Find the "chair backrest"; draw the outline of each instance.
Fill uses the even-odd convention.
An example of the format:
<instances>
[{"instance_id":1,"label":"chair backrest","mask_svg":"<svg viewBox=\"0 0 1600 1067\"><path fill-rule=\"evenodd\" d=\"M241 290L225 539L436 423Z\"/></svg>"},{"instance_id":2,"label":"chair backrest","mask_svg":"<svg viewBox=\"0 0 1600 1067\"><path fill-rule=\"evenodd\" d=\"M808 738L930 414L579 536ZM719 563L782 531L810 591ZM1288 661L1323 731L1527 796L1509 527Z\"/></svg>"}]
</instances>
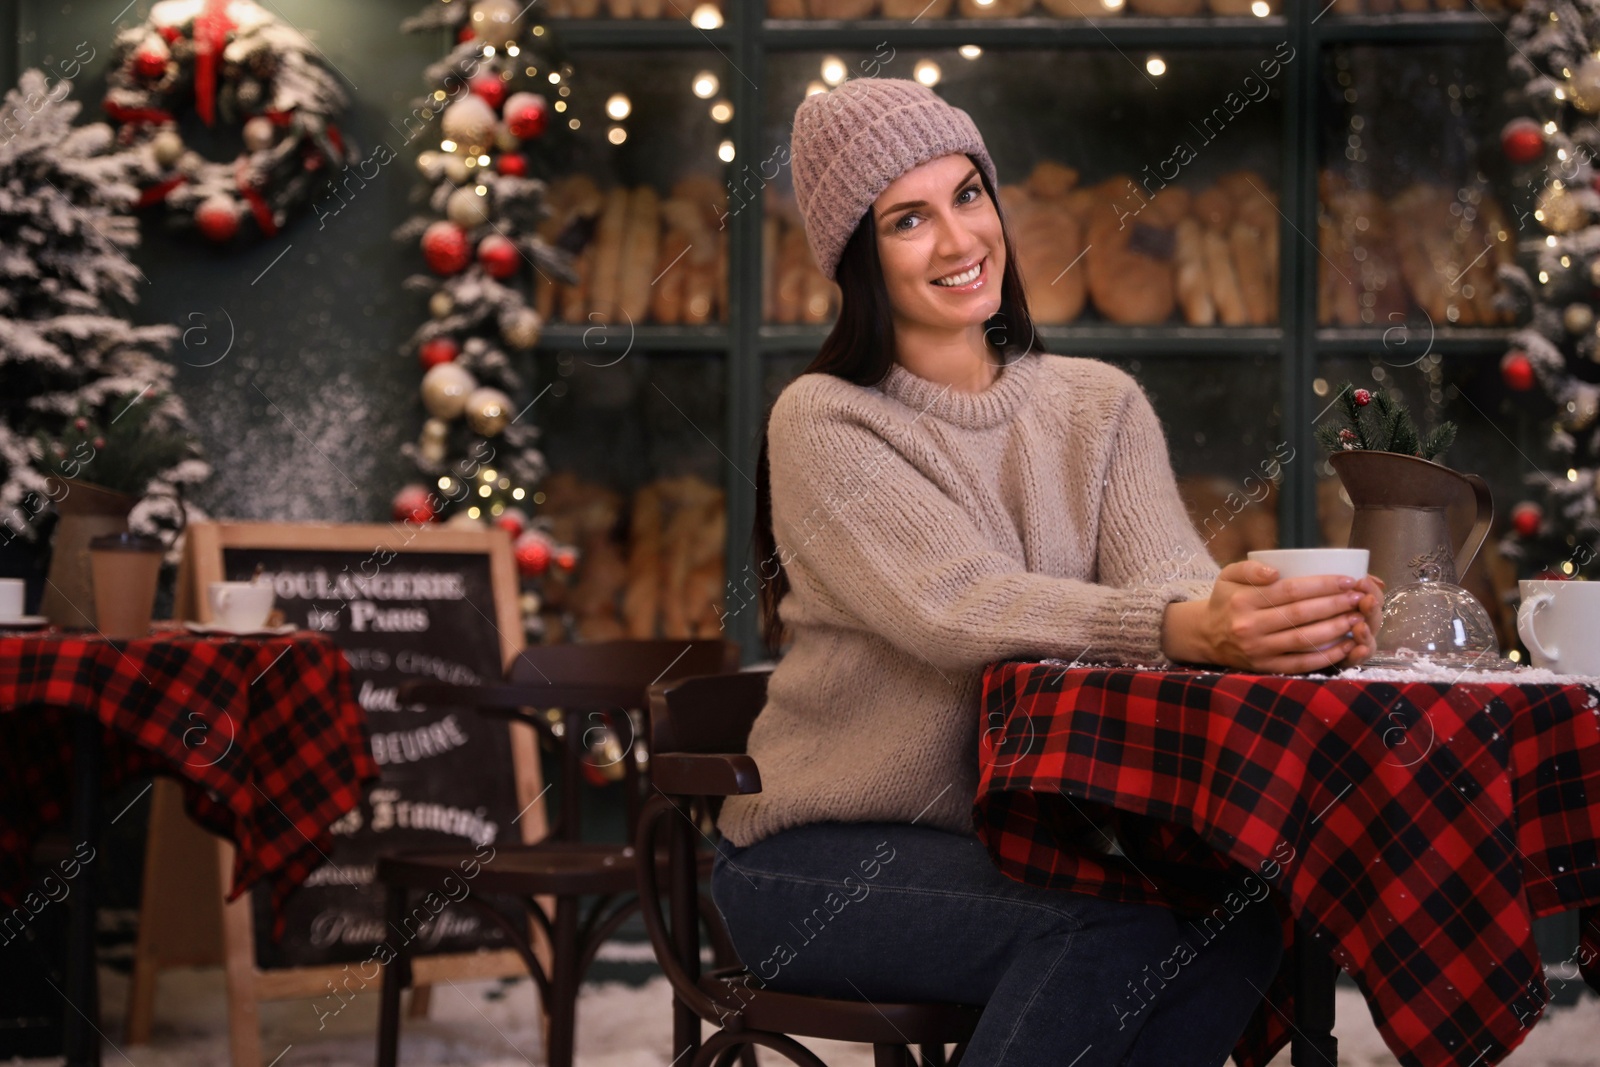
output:
<instances>
[{"instance_id":1,"label":"chair backrest","mask_svg":"<svg viewBox=\"0 0 1600 1067\"><path fill-rule=\"evenodd\" d=\"M637 690L639 709L648 708L646 690L654 682L698 675L712 675L739 670L740 652L737 642L707 639L692 640L628 639L586 643L564 643L529 646L518 653L509 666L506 680L519 685L590 685L601 682Z\"/></svg>"},{"instance_id":2,"label":"chair backrest","mask_svg":"<svg viewBox=\"0 0 1600 1067\"><path fill-rule=\"evenodd\" d=\"M651 700L652 753L741 754L745 752L748 736L754 721L765 705L770 668L689 678L652 688Z\"/></svg>"},{"instance_id":3,"label":"chair backrest","mask_svg":"<svg viewBox=\"0 0 1600 1067\"><path fill-rule=\"evenodd\" d=\"M712 675L739 670L740 652L737 642L720 640L628 639L587 643L536 645L522 650L507 667L507 682L530 689L570 687L605 691L597 706L569 707L564 722L561 765L560 808L551 828L551 836L571 840L581 837L582 759L589 740L603 724L618 732L625 789L625 829L630 841L635 831L648 780L641 764L632 719L610 713L614 708L642 711L649 731L650 686L695 675Z\"/></svg>"}]
</instances>

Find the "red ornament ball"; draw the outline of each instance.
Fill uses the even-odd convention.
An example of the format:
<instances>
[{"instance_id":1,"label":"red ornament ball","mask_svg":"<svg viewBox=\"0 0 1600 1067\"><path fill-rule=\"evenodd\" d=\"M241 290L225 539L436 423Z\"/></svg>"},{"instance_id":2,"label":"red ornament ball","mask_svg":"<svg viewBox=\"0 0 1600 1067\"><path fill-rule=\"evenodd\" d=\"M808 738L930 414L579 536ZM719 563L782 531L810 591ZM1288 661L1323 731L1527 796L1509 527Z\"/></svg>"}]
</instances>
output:
<instances>
[{"instance_id":1,"label":"red ornament ball","mask_svg":"<svg viewBox=\"0 0 1600 1067\"><path fill-rule=\"evenodd\" d=\"M422 238L422 249L429 267L438 274L447 275L461 272L471 260L471 251L465 231L460 226L448 221L441 220L429 225Z\"/></svg>"},{"instance_id":2,"label":"red ornament ball","mask_svg":"<svg viewBox=\"0 0 1600 1067\"><path fill-rule=\"evenodd\" d=\"M157 31L163 39L169 44L176 42L182 35L182 31L175 26L161 26Z\"/></svg>"},{"instance_id":3,"label":"red ornament ball","mask_svg":"<svg viewBox=\"0 0 1600 1067\"><path fill-rule=\"evenodd\" d=\"M504 118L511 133L517 138L526 140L539 137L545 130L548 119L549 106L542 95L525 92L520 92L511 96L505 105Z\"/></svg>"},{"instance_id":4,"label":"red ornament ball","mask_svg":"<svg viewBox=\"0 0 1600 1067\"><path fill-rule=\"evenodd\" d=\"M419 524L430 522L436 517L431 495L425 486L415 483L402 487L392 500L392 516L397 521Z\"/></svg>"},{"instance_id":5,"label":"red ornament ball","mask_svg":"<svg viewBox=\"0 0 1600 1067\"><path fill-rule=\"evenodd\" d=\"M239 224L239 209L237 203L229 197L219 194L208 198L200 204L195 213L195 222L201 233L209 239L216 242L225 242L232 238L237 232Z\"/></svg>"},{"instance_id":6,"label":"red ornament ball","mask_svg":"<svg viewBox=\"0 0 1600 1067\"><path fill-rule=\"evenodd\" d=\"M1356 389L1353 394L1353 398L1357 406L1366 406L1371 402L1372 396L1369 390L1363 389Z\"/></svg>"},{"instance_id":7,"label":"red ornament ball","mask_svg":"<svg viewBox=\"0 0 1600 1067\"><path fill-rule=\"evenodd\" d=\"M496 169L501 175L516 176L524 176L527 172L527 162L521 155L508 153L497 156L495 162Z\"/></svg>"},{"instance_id":8,"label":"red ornament ball","mask_svg":"<svg viewBox=\"0 0 1600 1067\"><path fill-rule=\"evenodd\" d=\"M556 551L554 555L554 562L560 569L569 573L575 568L577 560L577 552L569 546Z\"/></svg>"},{"instance_id":9,"label":"red ornament ball","mask_svg":"<svg viewBox=\"0 0 1600 1067\"><path fill-rule=\"evenodd\" d=\"M429 369L437 365L453 361L459 353L459 348L455 340L447 337L433 338L422 344L419 351L419 359L424 369Z\"/></svg>"},{"instance_id":10,"label":"red ornament ball","mask_svg":"<svg viewBox=\"0 0 1600 1067\"><path fill-rule=\"evenodd\" d=\"M508 508L495 521L496 525L507 531L514 543L519 539L526 530L527 522L527 515L518 508Z\"/></svg>"},{"instance_id":11,"label":"red ornament ball","mask_svg":"<svg viewBox=\"0 0 1600 1067\"><path fill-rule=\"evenodd\" d=\"M1517 534L1525 538L1531 538L1537 534L1541 525L1543 516L1542 508L1536 503L1529 501L1523 501L1514 506L1511 513L1511 523Z\"/></svg>"},{"instance_id":12,"label":"red ornament ball","mask_svg":"<svg viewBox=\"0 0 1600 1067\"><path fill-rule=\"evenodd\" d=\"M1510 389L1517 391L1526 391L1532 388L1535 383L1535 375L1531 362L1525 352L1514 348L1503 357L1500 367L1503 380Z\"/></svg>"},{"instance_id":13,"label":"red ornament ball","mask_svg":"<svg viewBox=\"0 0 1600 1067\"><path fill-rule=\"evenodd\" d=\"M499 234L491 234L483 239L478 245L477 254L478 261L491 276L500 279L508 278L518 271L522 259L513 241Z\"/></svg>"},{"instance_id":14,"label":"red ornament ball","mask_svg":"<svg viewBox=\"0 0 1600 1067\"><path fill-rule=\"evenodd\" d=\"M473 77L469 82L470 91L481 98L492 108L498 111L504 103L507 94L504 80L492 73L485 73Z\"/></svg>"},{"instance_id":15,"label":"red ornament ball","mask_svg":"<svg viewBox=\"0 0 1600 1067\"><path fill-rule=\"evenodd\" d=\"M1534 162L1543 157L1546 147L1545 137L1541 125L1531 118L1521 117L1507 123L1501 132L1501 142L1504 155L1513 164L1526 164Z\"/></svg>"},{"instance_id":16,"label":"red ornament ball","mask_svg":"<svg viewBox=\"0 0 1600 1067\"><path fill-rule=\"evenodd\" d=\"M165 73L170 53L160 42L153 42L139 50L133 57L133 70L139 77L153 80L162 77Z\"/></svg>"},{"instance_id":17,"label":"red ornament ball","mask_svg":"<svg viewBox=\"0 0 1600 1067\"><path fill-rule=\"evenodd\" d=\"M537 577L543 574L549 566L552 554L551 545L548 536L539 531L527 531L514 542L514 553L519 572L523 577Z\"/></svg>"},{"instance_id":18,"label":"red ornament ball","mask_svg":"<svg viewBox=\"0 0 1600 1067\"><path fill-rule=\"evenodd\" d=\"M469 26L464 26L458 31L457 38L458 42L463 42L474 39L476 35L473 29Z\"/></svg>"}]
</instances>

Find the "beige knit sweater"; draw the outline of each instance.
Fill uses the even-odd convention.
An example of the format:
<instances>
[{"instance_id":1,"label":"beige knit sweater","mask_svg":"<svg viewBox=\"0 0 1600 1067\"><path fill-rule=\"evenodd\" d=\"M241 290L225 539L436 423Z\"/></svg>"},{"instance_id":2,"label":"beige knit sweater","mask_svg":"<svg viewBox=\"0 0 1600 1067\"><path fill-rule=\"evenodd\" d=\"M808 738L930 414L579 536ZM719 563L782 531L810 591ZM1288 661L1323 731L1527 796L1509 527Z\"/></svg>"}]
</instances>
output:
<instances>
[{"instance_id":1,"label":"beige knit sweater","mask_svg":"<svg viewBox=\"0 0 1600 1067\"><path fill-rule=\"evenodd\" d=\"M769 415L768 447L775 540L791 585L779 608L792 639L769 679L768 700L748 739L762 778L761 794L727 799L717 825L735 845L747 845L785 828L820 821L901 821L972 834L982 670L990 662L1019 657L1171 665L1160 649L1160 628L1167 603L1208 596L1218 570L1180 502L1161 426L1141 387L1125 371L1097 360L1032 353L1013 360L985 391L968 393L920 378L896 363L878 387L860 387L828 374L803 374L784 389Z\"/></svg>"}]
</instances>

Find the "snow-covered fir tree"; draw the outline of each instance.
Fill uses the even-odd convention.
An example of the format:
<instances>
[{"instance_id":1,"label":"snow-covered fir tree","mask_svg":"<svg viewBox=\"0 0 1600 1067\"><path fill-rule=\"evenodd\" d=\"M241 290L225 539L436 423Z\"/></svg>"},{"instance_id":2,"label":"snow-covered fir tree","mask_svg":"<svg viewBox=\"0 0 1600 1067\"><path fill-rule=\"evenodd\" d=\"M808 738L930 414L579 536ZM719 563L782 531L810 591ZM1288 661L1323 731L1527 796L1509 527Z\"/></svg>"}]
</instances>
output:
<instances>
[{"instance_id":1,"label":"snow-covered fir tree","mask_svg":"<svg viewBox=\"0 0 1600 1067\"><path fill-rule=\"evenodd\" d=\"M171 325L135 325L126 317L146 279L128 255L139 243L138 225L130 213L147 165L140 154L115 151L113 131L103 122L73 127L80 105L69 99L71 83L31 69L5 97L0 128L0 541L35 540L62 492L60 477L77 478L140 497L129 524L137 531L161 535L170 547L183 507L191 519L202 516L178 494L210 475L188 428L183 404L172 390L173 367L161 358L179 332Z\"/></svg>"}]
</instances>

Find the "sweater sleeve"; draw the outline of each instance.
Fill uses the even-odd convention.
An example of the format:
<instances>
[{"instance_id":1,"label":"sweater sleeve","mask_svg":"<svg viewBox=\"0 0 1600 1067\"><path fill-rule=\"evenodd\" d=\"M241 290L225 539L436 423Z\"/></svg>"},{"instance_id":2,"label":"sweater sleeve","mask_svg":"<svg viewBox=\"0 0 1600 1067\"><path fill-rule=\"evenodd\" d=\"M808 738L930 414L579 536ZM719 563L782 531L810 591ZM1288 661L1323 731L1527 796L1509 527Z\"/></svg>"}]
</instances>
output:
<instances>
[{"instance_id":1,"label":"sweater sleeve","mask_svg":"<svg viewBox=\"0 0 1600 1067\"><path fill-rule=\"evenodd\" d=\"M1100 506L1099 580L1114 586L1188 584L1206 598L1220 570L1193 524L1180 496L1161 423L1139 383L1129 376L1105 469L1104 493Z\"/></svg>"},{"instance_id":2,"label":"sweater sleeve","mask_svg":"<svg viewBox=\"0 0 1600 1067\"><path fill-rule=\"evenodd\" d=\"M1123 588L1031 572L990 543L975 522L900 450L909 449L922 462L937 463L936 454L920 451L915 433L895 442L890 440L861 413L820 388L789 388L773 407L768 427L771 503L779 561L860 626L943 672L968 671L1009 657L1074 658L1089 661L1161 664L1160 627L1166 603L1192 596L1193 582Z\"/></svg>"}]
</instances>

